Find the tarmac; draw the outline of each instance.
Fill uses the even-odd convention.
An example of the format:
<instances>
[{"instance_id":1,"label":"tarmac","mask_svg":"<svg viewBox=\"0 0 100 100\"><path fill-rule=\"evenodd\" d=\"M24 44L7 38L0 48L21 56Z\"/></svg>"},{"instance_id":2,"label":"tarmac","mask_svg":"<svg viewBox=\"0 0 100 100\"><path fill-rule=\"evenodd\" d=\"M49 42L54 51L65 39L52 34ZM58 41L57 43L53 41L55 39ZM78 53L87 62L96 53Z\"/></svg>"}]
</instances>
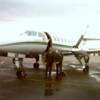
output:
<instances>
[{"instance_id":1,"label":"tarmac","mask_svg":"<svg viewBox=\"0 0 100 100\"><path fill-rule=\"evenodd\" d=\"M45 68L44 64L40 62L41 63L40 68L38 71L35 71L32 66L34 61L34 60L29 59L25 59L24 62L25 69L28 75L26 79L20 80L17 79L16 76L15 66L12 63L11 59L5 58L0 57L0 100L100 100L100 57L91 57L89 65L90 65L90 69L88 74L84 73L82 70L82 66L79 65L76 59L72 56L70 57L64 57L63 66L63 68L65 75L62 80L57 81L56 79L55 81L55 70L53 70L52 75L52 79L50 80L45 80L44 77Z\"/></svg>"}]
</instances>

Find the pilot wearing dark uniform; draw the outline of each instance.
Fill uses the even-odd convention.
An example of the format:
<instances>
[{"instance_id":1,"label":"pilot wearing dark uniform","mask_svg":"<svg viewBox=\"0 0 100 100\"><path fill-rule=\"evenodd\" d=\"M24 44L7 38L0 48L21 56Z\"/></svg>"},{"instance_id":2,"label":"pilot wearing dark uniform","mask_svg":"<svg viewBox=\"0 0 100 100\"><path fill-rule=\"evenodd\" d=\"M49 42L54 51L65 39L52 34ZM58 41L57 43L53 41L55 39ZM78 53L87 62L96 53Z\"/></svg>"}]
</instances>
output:
<instances>
[{"instance_id":1,"label":"pilot wearing dark uniform","mask_svg":"<svg viewBox=\"0 0 100 100\"><path fill-rule=\"evenodd\" d=\"M46 54L46 67L45 76L46 80L48 78L50 79L51 78L51 74L53 63L53 57L52 52L53 54L52 48L53 47L49 48L48 52ZM48 72L49 72L49 76L48 77Z\"/></svg>"},{"instance_id":2,"label":"pilot wearing dark uniform","mask_svg":"<svg viewBox=\"0 0 100 100\"><path fill-rule=\"evenodd\" d=\"M61 50L57 51L57 58L56 59L58 60L56 64L56 78L57 80L62 78L62 66L63 56L61 51L59 51Z\"/></svg>"}]
</instances>

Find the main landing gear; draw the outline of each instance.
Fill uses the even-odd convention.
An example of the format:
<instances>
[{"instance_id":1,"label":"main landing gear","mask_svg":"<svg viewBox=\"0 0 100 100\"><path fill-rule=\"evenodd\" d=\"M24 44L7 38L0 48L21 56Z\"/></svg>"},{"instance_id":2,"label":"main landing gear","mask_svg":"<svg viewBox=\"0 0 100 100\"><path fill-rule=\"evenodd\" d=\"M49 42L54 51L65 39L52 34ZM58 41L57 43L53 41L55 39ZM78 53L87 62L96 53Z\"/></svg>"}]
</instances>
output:
<instances>
[{"instance_id":1,"label":"main landing gear","mask_svg":"<svg viewBox=\"0 0 100 100\"><path fill-rule=\"evenodd\" d=\"M83 72L88 73L89 71L89 65L85 65L85 68L83 68Z\"/></svg>"},{"instance_id":2,"label":"main landing gear","mask_svg":"<svg viewBox=\"0 0 100 100\"><path fill-rule=\"evenodd\" d=\"M40 69L39 68L39 55L38 55L35 57L36 61L33 65L33 68L36 70Z\"/></svg>"},{"instance_id":3,"label":"main landing gear","mask_svg":"<svg viewBox=\"0 0 100 100\"><path fill-rule=\"evenodd\" d=\"M85 56L84 59L85 63L85 67L83 68L83 72L88 73L89 71L89 63L88 65L89 61L89 56Z\"/></svg>"},{"instance_id":4,"label":"main landing gear","mask_svg":"<svg viewBox=\"0 0 100 100\"><path fill-rule=\"evenodd\" d=\"M23 58L15 58L14 57L13 62L16 66L16 75L18 79L25 79L27 75L23 67Z\"/></svg>"}]
</instances>

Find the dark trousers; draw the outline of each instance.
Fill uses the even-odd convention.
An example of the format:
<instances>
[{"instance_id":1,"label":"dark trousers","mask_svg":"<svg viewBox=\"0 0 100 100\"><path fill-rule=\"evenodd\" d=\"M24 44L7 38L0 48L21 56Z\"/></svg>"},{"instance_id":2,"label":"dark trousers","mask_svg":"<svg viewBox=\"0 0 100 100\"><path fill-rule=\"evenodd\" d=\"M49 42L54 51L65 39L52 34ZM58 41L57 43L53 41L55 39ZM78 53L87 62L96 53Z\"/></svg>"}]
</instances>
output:
<instances>
[{"instance_id":1,"label":"dark trousers","mask_svg":"<svg viewBox=\"0 0 100 100\"><path fill-rule=\"evenodd\" d=\"M57 65L56 63L56 78L60 78L62 75L62 63L58 63Z\"/></svg>"},{"instance_id":2,"label":"dark trousers","mask_svg":"<svg viewBox=\"0 0 100 100\"><path fill-rule=\"evenodd\" d=\"M47 63L46 66L45 76L46 80L47 78L51 78L52 65L51 63ZM49 76L48 74L49 71Z\"/></svg>"}]
</instances>

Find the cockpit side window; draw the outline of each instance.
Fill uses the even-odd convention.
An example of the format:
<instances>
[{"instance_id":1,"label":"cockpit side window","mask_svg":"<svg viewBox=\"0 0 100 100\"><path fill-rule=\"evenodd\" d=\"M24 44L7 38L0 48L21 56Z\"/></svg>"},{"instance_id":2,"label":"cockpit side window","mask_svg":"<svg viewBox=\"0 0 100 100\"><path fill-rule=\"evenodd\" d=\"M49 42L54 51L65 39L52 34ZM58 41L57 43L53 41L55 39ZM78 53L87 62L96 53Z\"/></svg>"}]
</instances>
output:
<instances>
[{"instance_id":1,"label":"cockpit side window","mask_svg":"<svg viewBox=\"0 0 100 100\"><path fill-rule=\"evenodd\" d=\"M43 33L39 32L38 33L38 37L42 37L44 40L45 36Z\"/></svg>"},{"instance_id":2,"label":"cockpit side window","mask_svg":"<svg viewBox=\"0 0 100 100\"><path fill-rule=\"evenodd\" d=\"M38 36L40 37L44 37L44 35L40 32L38 32Z\"/></svg>"}]
</instances>

